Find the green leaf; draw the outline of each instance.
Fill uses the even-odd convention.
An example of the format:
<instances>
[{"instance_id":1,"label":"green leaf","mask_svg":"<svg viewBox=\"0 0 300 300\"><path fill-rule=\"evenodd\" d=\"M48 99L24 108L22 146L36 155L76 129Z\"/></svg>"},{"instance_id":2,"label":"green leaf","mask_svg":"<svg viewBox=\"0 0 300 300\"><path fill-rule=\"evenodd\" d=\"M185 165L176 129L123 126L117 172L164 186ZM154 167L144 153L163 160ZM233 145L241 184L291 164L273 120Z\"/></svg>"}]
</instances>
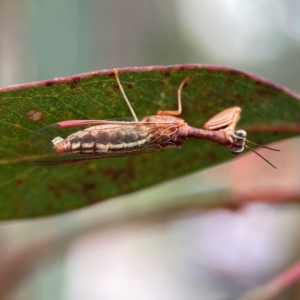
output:
<instances>
[{"instance_id":1,"label":"green leaf","mask_svg":"<svg viewBox=\"0 0 300 300\"><path fill-rule=\"evenodd\" d=\"M57 166L35 166L30 163L40 157L31 149L28 142L31 135L40 128L59 121L75 119L107 119L131 116L130 112L118 88L112 69L75 76L26 84L0 89L0 98L1 132L2 140L0 152L1 177L0 184L0 219L14 219L44 216L68 211L131 192L189 173L218 164L234 157L228 149L209 141L190 140L180 149L120 158L103 159L73 164ZM120 80L137 115L141 116L152 115L159 110L168 110L177 109L177 90L184 77L190 76L190 80L183 90L183 112L180 117L194 127L202 128L204 122L223 109L233 106L241 106L242 114L238 127L248 130L249 140L263 144L298 135L300 131L300 96L263 79L228 68L198 65L177 65L168 67L147 67L120 69ZM257 168L265 163L257 158Z\"/></svg>"}]
</instances>

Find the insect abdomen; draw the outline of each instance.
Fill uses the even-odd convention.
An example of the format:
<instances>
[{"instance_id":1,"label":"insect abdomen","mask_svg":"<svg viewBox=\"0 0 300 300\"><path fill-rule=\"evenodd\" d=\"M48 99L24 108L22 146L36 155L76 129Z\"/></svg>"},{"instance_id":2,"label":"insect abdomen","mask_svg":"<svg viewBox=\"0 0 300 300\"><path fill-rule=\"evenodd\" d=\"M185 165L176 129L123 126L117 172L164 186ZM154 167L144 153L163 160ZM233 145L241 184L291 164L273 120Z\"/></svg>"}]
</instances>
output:
<instances>
[{"instance_id":1,"label":"insect abdomen","mask_svg":"<svg viewBox=\"0 0 300 300\"><path fill-rule=\"evenodd\" d=\"M89 153L94 154L128 150L132 149L141 148L147 146L152 140L151 127L140 124L133 124L121 125L108 124L104 125L100 125L91 127L81 131L76 132L60 142L54 145L54 148L57 153L80 153L87 154Z\"/></svg>"}]
</instances>

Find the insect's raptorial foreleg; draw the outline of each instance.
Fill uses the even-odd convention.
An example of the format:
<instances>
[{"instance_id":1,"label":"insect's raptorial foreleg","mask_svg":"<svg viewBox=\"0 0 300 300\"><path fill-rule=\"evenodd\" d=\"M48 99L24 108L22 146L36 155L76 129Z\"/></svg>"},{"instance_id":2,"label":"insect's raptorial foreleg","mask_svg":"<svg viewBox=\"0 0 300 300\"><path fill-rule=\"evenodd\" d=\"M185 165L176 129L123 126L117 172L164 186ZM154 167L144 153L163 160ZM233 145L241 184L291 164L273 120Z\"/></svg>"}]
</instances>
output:
<instances>
[{"instance_id":1,"label":"insect's raptorial foreleg","mask_svg":"<svg viewBox=\"0 0 300 300\"><path fill-rule=\"evenodd\" d=\"M237 124L240 118L241 110L241 108L239 107L233 107L231 111L232 111L231 117L231 121L227 126L227 128L230 128L232 132L234 132Z\"/></svg>"},{"instance_id":2,"label":"insect's raptorial foreleg","mask_svg":"<svg viewBox=\"0 0 300 300\"><path fill-rule=\"evenodd\" d=\"M227 129L222 129L214 131L206 130L197 128L189 127L188 128L187 137L190 138L200 139L209 140L217 143L224 146L228 146L230 147L234 142L234 138L230 131L225 130Z\"/></svg>"},{"instance_id":3,"label":"insect's raptorial foreleg","mask_svg":"<svg viewBox=\"0 0 300 300\"><path fill-rule=\"evenodd\" d=\"M180 115L182 111L181 95L182 91L183 88L185 84L189 79L189 77L186 77L181 83L178 89L178 93L177 91L178 97L178 109L175 111L159 111L158 110L157 115Z\"/></svg>"},{"instance_id":4,"label":"insect's raptorial foreleg","mask_svg":"<svg viewBox=\"0 0 300 300\"><path fill-rule=\"evenodd\" d=\"M114 69L114 74L120 90L130 110L135 121L135 122L139 122L137 117L128 99L126 95L119 79L118 73L118 69Z\"/></svg>"},{"instance_id":5,"label":"insect's raptorial foreleg","mask_svg":"<svg viewBox=\"0 0 300 300\"><path fill-rule=\"evenodd\" d=\"M224 110L214 116L204 124L203 128L206 130L218 130L222 128L226 128L226 130L230 131L233 133L235 130L236 125L240 118L241 111L241 107L232 107Z\"/></svg>"}]
</instances>

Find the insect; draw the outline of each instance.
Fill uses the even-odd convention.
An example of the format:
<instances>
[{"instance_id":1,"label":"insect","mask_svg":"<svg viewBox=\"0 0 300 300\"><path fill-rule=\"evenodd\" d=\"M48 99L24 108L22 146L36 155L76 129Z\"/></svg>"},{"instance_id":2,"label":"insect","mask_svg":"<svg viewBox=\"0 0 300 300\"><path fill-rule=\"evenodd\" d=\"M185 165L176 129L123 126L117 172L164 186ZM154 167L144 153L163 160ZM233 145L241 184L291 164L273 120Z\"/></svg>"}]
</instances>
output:
<instances>
[{"instance_id":1,"label":"insect","mask_svg":"<svg viewBox=\"0 0 300 300\"><path fill-rule=\"evenodd\" d=\"M190 138L209 140L230 148L231 152L237 154L242 152L245 147L253 151L273 167L277 168L256 151L248 146L248 143L275 151L279 150L256 144L247 140L247 133L243 130L235 130L236 125L240 117L241 108L237 107L228 108L217 114L204 124L203 129L191 127L184 120L177 117L182 111L182 103L181 98L182 90L190 77L185 78L181 83L177 91L178 97L178 109L174 111L163 110L152 116L146 116L140 122L137 117L124 91L118 75L118 69L114 69L114 74L119 88L130 110L134 121L85 120L71 120L59 122L45 127L35 132L30 139L31 145L41 151L48 158L33 162L34 164L41 165L50 165L63 164L96 159L116 157L159 151L174 148L179 148Z\"/></svg>"}]
</instances>

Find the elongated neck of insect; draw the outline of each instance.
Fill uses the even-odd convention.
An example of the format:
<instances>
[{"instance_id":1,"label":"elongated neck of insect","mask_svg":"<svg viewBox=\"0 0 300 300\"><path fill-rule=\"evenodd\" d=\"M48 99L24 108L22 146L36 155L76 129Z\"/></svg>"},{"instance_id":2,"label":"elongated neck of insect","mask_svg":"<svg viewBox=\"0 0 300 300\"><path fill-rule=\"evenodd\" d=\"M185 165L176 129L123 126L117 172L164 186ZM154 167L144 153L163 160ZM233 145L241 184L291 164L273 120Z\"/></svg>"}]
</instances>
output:
<instances>
[{"instance_id":1,"label":"elongated neck of insect","mask_svg":"<svg viewBox=\"0 0 300 300\"><path fill-rule=\"evenodd\" d=\"M188 138L203 139L209 140L220 144L224 146L230 146L234 141L231 130L222 129L213 131L206 130L197 128L189 127L188 134Z\"/></svg>"}]
</instances>

